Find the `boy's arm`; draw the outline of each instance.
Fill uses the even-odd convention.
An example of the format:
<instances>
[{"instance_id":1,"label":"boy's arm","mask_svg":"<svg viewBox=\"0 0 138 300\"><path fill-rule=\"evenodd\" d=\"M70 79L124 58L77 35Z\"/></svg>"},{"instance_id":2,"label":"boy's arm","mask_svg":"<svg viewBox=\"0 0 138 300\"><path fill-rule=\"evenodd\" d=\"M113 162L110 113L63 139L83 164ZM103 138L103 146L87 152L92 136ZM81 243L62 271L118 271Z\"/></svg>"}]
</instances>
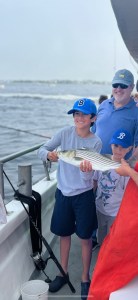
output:
<instances>
[{"instance_id":1,"label":"boy's arm","mask_svg":"<svg viewBox=\"0 0 138 300\"><path fill-rule=\"evenodd\" d=\"M57 149L57 147L61 145L61 131L58 132L58 133L53 136L50 140L41 146L38 150L38 156L42 161L46 161L48 159L52 161L57 161L58 158L57 157L55 149Z\"/></svg>"},{"instance_id":2,"label":"boy's arm","mask_svg":"<svg viewBox=\"0 0 138 300\"><path fill-rule=\"evenodd\" d=\"M117 173L121 176L129 176L138 186L138 172L137 172L132 168L131 168L127 162L123 159L121 161L121 166L115 170L116 172Z\"/></svg>"},{"instance_id":3,"label":"boy's arm","mask_svg":"<svg viewBox=\"0 0 138 300\"><path fill-rule=\"evenodd\" d=\"M91 180L92 178L93 172L92 168L92 164L88 161L87 160L83 160L80 164L81 178L86 181L87 180Z\"/></svg>"}]
</instances>

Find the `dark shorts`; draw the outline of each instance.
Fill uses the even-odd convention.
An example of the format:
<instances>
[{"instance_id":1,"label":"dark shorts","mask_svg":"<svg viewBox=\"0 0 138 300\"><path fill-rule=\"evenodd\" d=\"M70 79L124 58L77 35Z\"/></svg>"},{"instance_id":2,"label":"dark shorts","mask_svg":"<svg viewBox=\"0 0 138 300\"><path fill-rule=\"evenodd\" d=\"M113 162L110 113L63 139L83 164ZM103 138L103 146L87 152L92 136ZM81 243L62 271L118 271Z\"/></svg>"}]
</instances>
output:
<instances>
[{"instance_id":1,"label":"dark shorts","mask_svg":"<svg viewBox=\"0 0 138 300\"><path fill-rule=\"evenodd\" d=\"M97 228L97 221L95 205L93 190L90 190L78 195L68 197L63 195L59 189L57 189L55 195L56 200L52 217L51 224L51 231L55 234L59 236L69 236L75 233L77 234L79 238L84 239L89 239L92 235L92 231Z\"/></svg>"}]
</instances>

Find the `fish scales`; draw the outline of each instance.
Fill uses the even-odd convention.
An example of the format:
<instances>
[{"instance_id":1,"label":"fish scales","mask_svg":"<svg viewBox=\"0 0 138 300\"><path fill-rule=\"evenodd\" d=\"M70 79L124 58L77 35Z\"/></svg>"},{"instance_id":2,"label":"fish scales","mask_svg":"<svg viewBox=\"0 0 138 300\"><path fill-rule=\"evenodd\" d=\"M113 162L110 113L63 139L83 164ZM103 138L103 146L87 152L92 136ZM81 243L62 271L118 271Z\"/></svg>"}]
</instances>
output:
<instances>
[{"instance_id":1,"label":"fish scales","mask_svg":"<svg viewBox=\"0 0 138 300\"><path fill-rule=\"evenodd\" d=\"M87 160L91 162L93 170L97 170L106 171L111 169L115 169L119 167L120 165L120 163L114 161L109 157L107 157L96 152L92 150L82 149L79 149L75 150L57 151L59 159L63 160L65 162L73 165L79 167L82 160Z\"/></svg>"},{"instance_id":2,"label":"fish scales","mask_svg":"<svg viewBox=\"0 0 138 300\"><path fill-rule=\"evenodd\" d=\"M118 167L121 165L119 163L112 160L106 157L105 157L102 155L93 151L92 151L76 150L76 157L80 157L84 159L89 160L91 162L99 163L103 165L107 164L107 165L111 166L111 165L115 167L115 166Z\"/></svg>"}]
</instances>

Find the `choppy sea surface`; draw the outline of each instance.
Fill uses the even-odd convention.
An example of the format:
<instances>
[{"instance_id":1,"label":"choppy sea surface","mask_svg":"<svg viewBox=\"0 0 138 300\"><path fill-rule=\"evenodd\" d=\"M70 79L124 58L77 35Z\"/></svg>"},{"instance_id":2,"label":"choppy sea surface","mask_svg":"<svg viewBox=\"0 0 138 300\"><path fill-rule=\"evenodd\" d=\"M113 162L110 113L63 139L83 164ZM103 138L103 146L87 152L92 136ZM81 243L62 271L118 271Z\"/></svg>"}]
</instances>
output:
<instances>
[{"instance_id":1,"label":"choppy sea surface","mask_svg":"<svg viewBox=\"0 0 138 300\"><path fill-rule=\"evenodd\" d=\"M72 108L74 101L80 98L85 97L93 99L97 105L100 94L105 94L110 96L111 92L111 83L102 83L87 81L80 82L78 81L58 81L1 81L0 84L0 159L15 152L21 151L39 144L43 143L61 128L64 126L73 124L73 119L71 115L67 115L67 111ZM18 164L23 163L32 163L32 175L33 173L32 181L34 183L44 176L44 169L41 161L37 157L37 150L33 154L25 155L20 159L19 158L13 161L4 164L4 169L16 189L18 181L17 177L18 169ZM13 194L13 191L6 179L5 181L5 201L9 201Z\"/></svg>"}]
</instances>

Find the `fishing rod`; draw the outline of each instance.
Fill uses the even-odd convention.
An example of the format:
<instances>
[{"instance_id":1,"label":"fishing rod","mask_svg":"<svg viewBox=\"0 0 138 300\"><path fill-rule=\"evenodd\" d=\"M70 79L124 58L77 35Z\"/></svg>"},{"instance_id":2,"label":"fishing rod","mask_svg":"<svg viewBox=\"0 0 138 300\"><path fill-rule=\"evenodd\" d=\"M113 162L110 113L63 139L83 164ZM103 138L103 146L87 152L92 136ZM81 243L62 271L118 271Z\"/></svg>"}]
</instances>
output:
<instances>
[{"instance_id":1,"label":"fishing rod","mask_svg":"<svg viewBox=\"0 0 138 300\"><path fill-rule=\"evenodd\" d=\"M46 282L50 283L51 281L47 275L44 271L45 267L47 266L48 260L52 259L55 263L61 273L66 281L72 292L73 293L77 292L76 291L74 287L70 281L69 278L68 274L66 274L61 265L54 254L50 246L46 240L43 236L38 228L35 223L32 217L23 202L25 200L33 200L36 198L33 196L27 196L20 193L19 192L19 191L15 189L12 183L7 175L3 169L3 172L5 176L12 188L14 192L14 197L15 199L20 201L22 205L28 216L31 223L35 229L40 239L43 243L47 250L48 250L49 256L46 260L43 260L39 253L38 254L38 258L35 252L34 255L31 255L37 268L42 271L45 274L46 278Z\"/></svg>"},{"instance_id":2,"label":"fishing rod","mask_svg":"<svg viewBox=\"0 0 138 300\"><path fill-rule=\"evenodd\" d=\"M26 133L29 134L40 137L42 137L50 139L51 137L50 136L46 136L41 134L33 133L27 130L24 130L12 127L3 125L0 124L0 127L8 129L13 130L20 132Z\"/></svg>"}]
</instances>

